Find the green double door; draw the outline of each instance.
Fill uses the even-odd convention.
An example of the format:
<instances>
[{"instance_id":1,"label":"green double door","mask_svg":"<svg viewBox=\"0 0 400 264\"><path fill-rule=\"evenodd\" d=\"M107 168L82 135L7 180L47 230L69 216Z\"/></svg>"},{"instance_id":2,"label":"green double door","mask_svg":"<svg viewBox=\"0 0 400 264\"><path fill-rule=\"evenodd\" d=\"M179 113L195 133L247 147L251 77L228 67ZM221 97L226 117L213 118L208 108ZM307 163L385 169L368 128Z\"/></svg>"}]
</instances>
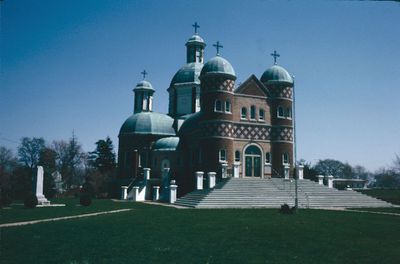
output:
<instances>
[{"instance_id":1,"label":"green double door","mask_svg":"<svg viewBox=\"0 0 400 264\"><path fill-rule=\"evenodd\" d=\"M261 157L261 152L259 148L253 145L253 146L248 147L245 152L245 176L248 177L261 177L261 166L262 162Z\"/></svg>"}]
</instances>

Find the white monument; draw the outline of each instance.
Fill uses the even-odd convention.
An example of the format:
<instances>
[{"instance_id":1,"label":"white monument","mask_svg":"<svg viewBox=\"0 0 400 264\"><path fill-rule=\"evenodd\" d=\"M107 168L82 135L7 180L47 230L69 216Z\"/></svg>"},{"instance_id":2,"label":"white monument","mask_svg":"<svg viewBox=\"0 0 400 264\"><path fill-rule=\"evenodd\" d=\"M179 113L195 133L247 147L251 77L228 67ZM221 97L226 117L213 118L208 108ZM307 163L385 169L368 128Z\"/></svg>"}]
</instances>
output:
<instances>
[{"instance_id":1,"label":"white monument","mask_svg":"<svg viewBox=\"0 0 400 264\"><path fill-rule=\"evenodd\" d=\"M51 203L45 197L43 193L44 174L44 171L42 166L38 166L37 168L36 187L36 195L38 202L39 205L48 205Z\"/></svg>"}]
</instances>

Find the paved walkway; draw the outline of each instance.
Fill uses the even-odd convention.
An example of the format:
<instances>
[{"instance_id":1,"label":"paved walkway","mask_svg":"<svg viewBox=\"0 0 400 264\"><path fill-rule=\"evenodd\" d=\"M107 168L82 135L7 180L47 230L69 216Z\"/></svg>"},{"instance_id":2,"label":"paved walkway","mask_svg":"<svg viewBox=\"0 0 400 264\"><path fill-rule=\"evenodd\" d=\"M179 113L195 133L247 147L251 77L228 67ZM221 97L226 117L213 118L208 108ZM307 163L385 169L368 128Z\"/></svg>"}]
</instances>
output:
<instances>
[{"instance_id":1,"label":"paved walkway","mask_svg":"<svg viewBox=\"0 0 400 264\"><path fill-rule=\"evenodd\" d=\"M46 219L27 221L10 223L0 224L0 228L5 227L9 227L27 225L40 223L44 222L48 222L55 221L71 219L87 217L95 216L99 215L110 214L128 211L132 210L134 209L121 209L117 210L107 211L92 213L78 215L59 217Z\"/></svg>"}]
</instances>

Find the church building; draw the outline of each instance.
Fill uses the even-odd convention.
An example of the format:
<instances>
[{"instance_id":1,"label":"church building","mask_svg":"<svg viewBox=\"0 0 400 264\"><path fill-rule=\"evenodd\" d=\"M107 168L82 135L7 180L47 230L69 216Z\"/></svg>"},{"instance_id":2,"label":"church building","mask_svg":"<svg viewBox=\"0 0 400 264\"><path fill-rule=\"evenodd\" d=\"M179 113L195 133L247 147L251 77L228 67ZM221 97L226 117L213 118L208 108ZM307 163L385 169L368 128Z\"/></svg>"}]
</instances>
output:
<instances>
[{"instance_id":1,"label":"church building","mask_svg":"<svg viewBox=\"0 0 400 264\"><path fill-rule=\"evenodd\" d=\"M197 31L199 26L194 23L195 33L186 43L186 63L174 75L167 90L169 94L169 105L168 114L152 112L152 104L155 91L150 82L145 79L147 72L143 71L144 78L134 87L134 102L133 113L123 124L119 133L118 163L120 180L128 182L140 176L144 168L150 168L152 180L160 182L163 169L169 167L171 179L175 179L182 195L195 189L195 171L217 172L217 180L222 174L241 178L250 177L262 178L283 177L285 172L289 171L292 177L294 163L293 88L293 79L287 70L277 64L276 59L280 55L275 52L271 54L274 58L274 64L258 76L251 75L242 83L237 86L235 69L220 53L221 46L219 42L213 45L217 51L216 56L205 62L204 58L206 43Z\"/></svg>"}]
</instances>

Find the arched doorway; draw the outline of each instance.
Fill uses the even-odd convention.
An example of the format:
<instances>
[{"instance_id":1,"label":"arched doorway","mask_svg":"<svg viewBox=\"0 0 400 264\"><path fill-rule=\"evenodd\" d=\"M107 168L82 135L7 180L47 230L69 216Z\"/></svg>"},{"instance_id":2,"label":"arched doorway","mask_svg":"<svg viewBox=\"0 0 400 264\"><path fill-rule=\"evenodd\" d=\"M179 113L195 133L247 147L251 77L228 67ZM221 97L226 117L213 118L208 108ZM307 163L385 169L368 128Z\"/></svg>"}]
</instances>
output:
<instances>
[{"instance_id":1,"label":"arched doorway","mask_svg":"<svg viewBox=\"0 0 400 264\"><path fill-rule=\"evenodd\" d=\"M259 147L255 145L249 145L245 150L244 156L245 166L245 176L248 177L261 177L262 169L262 153Z\"/></svg>"}]
</instances>

